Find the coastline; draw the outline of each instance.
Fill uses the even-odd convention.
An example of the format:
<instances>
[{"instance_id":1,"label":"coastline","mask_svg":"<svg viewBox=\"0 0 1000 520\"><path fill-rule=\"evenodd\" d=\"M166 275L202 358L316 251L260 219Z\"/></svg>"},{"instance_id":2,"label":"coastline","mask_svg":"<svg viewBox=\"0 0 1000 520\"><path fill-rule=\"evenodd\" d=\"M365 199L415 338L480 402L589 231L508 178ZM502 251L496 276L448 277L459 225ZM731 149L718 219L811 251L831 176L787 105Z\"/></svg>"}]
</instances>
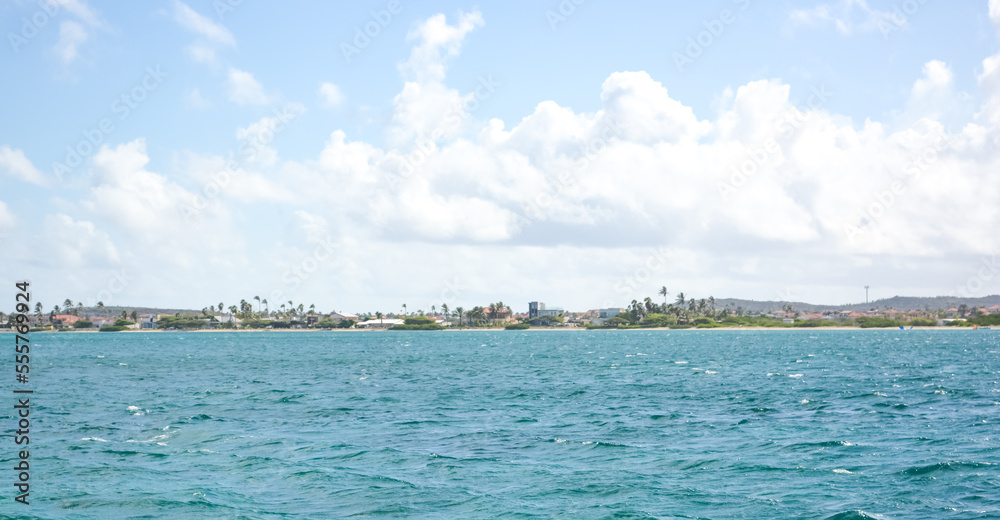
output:
<instances>
[{"instance_id":1,"label":"coastline","mask_svg":"<svg viewBox=\"0 0 1000 520\"><path fill-rule=\"evenodd\" d=\"M911 329L901 329L897 327L869 328L842 326L844 327L724 327L673 329L667 327L618 329L589 329L581 327L534 327L510 332L529 331L578 331L582 332L597 331L694 331L698 332L713 331L801 331L806 332L829 331L890 331L894 330L907 331L931 331L994 330L989 329L966 327L918 327ZM507 331L503 327L496 328L449 328L439 331L391 331L387 329L231 329L182 329L174 330L156 329L122 330L115 333L156 333L179 332L204 333L247 332L294 332L298 333L323 332L364 333L387 332L484 332ZM30 334L74 333L99 333L99 330L72 330L64 331L48 330L30 332ZM17 333L13 330L0 330L0 333Z\"/></svg>"}]
</instances>

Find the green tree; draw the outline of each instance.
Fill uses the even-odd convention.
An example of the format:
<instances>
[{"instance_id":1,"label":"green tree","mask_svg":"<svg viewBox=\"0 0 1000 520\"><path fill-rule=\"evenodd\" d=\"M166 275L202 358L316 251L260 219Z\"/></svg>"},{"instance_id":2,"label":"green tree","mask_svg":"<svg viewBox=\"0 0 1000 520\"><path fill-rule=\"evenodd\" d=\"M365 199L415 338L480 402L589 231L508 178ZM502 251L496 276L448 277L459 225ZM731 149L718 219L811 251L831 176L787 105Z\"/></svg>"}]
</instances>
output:
<instances>
[{"instance_id":1,"label":"green tree","mask_svg":"<svg viewBox=\"0 0 1000 520\"><path fill-rule=\"evenodd\" d=\"M252 298L256 300L257 300L258 306L258 311L257 309L258 315L261 311L261 306L260 308L261 302L261 298L258 296L256 295Z\"/></svg>"},{"instance_id":2,"label":"green tree","mask_svg":"<svg viewBox=\"0 0 1000 520\"><path fill-rule=\"evenodd\" d=\"M455 310L457 314L459 326L463 326L463 321L464 308L460 306L455 308Z\"/></svg>"},{"instance_id":3,"label":"green tree","mask_svg":"<svg viewBox=\"0 0 1000 520\"><path fill-rule=\"evenodd\" d=\"M666 286L662 286L659 291L658 294L662 295L664 298L664 308L663 306L664 311L666 310L667 306L667 297L669 293L667 288Z\"/></svg>"},{"instance_id":4,"label":"green tree","mask_svg":"<svg viewBox=\"0 0 1000 520\"><path fill-rule=\"evenodd\" d=\"M675 302L679 307L683 307L684 306L686 302L686 298L684 292L679 292L675 301Z\"/></svg>"}]
</instances>

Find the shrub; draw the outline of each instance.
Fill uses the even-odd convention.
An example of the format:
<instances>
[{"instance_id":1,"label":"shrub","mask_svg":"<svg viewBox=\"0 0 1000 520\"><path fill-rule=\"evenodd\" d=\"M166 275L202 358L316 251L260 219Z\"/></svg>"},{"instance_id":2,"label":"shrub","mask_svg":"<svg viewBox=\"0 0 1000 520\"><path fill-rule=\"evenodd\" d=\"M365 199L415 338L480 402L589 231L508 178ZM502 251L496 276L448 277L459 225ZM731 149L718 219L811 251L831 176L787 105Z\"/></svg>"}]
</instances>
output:
<instances>
[{"instance_id":1,"label":"shrub","mask_svg":"<svg viewBox=\"0 0 1000 520\"><path fill-rule=\"evenodd\" d=\"M990 315L980 316L971 320L974 324L982 326L991 326L1000 325L1000 314L992 314Z\"/></svg>"},{"instance_id":2,"label":"shrub","mask_svg":"<svg viewBox=\"0 0 1000 520\"><path fill-rule=\"evenodd\" d=\"M85 320L81 320L79 321L78 321L73 324L73 328L81 329L86 328L92 328L94 324L90 321Z\"/></svg>"},{"instance_id":3,"label":"shrub","mask_svg":"<svg viewBox=\"0 0 1000 520\"><path fill-rule=\"evenodd\" d=\"M434 319L429 317L423 316L418 316L414 317L409 317L404 319L404 325L435 325L436 323Z\"/></svg>"},{"instance_id":4,"label":"shrub","mask_svg":"<svg viewBox=\"0 0 1000 520\"><path fill-rule=\"evenodd\" d=\"M405 324L398 325L394 325L387 330L405 331L424 330L444 330L444 327L439 325L433 324L423 324L419 325L415 324Z\"/></svg>"},{"instance_id":5,"label":"shrub","mask_svg":"<svg viewBox=\"0 0 1000 520\"><path fill-rule=\"evenodd\" d=\"M863 317L858 319L859 326L862 328L882 328L891 327L893 328L898 327L903 324L898 321L886 318L870 317Z\"/></svg>"},{"instance_id":6,"label":"shrub","mask_svg":"<svg viewBox=\"0 0 1000 520\"><path fill-rule=\"evenodd\" d=\"M641 324L642 327L667 327L677 323L676 317L664 314L656 313L651 313L644 318Z\"/></svg>"},{"instance_id":7,"label":"shrub","mask_svg":"<svg viewBox=\"0 0 1000 520\"><path fill-rule=\"evenodd\" d=\"M99 328L100 332L116 332L120 331L125 330L128 328L124 326L113 325L115 326L106 326Z\"/></svg>"},{"instance_id":8,"label":"shrub","mask_svg":"<svg viewBox=\"0 0 1000 520\"><path fill-rule=\"evenodd\" d=\"M136 324L135 323L135 322L123 319L117 319L114 325L117 326L121 327L125 327Z\"/></svg>"},{"instance_id":9,"label":"shrub","mask_svg":"<svg viewBox=\"0 0 1000 520\"><path fill-rule=\"evenodd\" d=\"M516 323L518 324L513 324L505 326L505 330L522 330L529 329L530 325L526 323Z\"/></svg>"},{"instance_id":10,"label":"shrub","mask_svg":"<svg viewBox=\"0 0 1000 520\"><path fill-rule=\"evenodd\" d=\"M935 320L924 318L916 318L911 321L909 325L916 327L924 327L937 326L937 322Z\"/></svg>"}]
</instances>

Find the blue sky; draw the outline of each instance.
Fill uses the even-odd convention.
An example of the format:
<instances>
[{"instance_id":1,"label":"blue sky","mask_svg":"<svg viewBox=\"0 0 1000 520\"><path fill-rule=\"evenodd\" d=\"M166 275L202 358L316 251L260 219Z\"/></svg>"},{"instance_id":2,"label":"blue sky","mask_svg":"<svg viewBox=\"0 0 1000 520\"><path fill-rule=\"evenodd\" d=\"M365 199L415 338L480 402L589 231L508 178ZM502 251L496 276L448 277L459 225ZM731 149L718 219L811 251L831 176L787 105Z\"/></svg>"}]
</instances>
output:
<instances>
[{"instance_id":1,"label":"blue sky","mask_svg":"<svg viewBox=\"0 0 1000 520\"><path fill-rule=\"evenodd\" d=\"M484 304L501 298L520 310L533 298L581 310L653 295L661 284L690 294L839 303L863 299L859 286L872 285L876 296L1000 293L989 268L997 250L997 104L998 2L869 0L660 2L578 0L492 3L326 2L278 3L194 0L118 4L79 0L3 2L0 99L0 232L3 236L2 280L33 279L39 299L191 307L267 294L349 311ZM759 161L745 183L731 177L755 152ZM791 118L799 123L782 131L774 122Z\"/></svg>"}]
</instances>

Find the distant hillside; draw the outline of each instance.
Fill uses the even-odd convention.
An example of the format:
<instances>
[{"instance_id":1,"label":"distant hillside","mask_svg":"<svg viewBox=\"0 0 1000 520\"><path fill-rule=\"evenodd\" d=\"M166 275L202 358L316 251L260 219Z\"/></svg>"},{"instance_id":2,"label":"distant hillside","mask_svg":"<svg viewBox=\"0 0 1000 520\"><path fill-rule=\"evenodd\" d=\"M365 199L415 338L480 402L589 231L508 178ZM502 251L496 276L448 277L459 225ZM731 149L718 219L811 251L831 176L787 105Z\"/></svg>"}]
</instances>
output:
<instances>
[{"instance_id":1,"label":"distant hillside","mask_svg":"<svg viewBox=\"0 0 1000 520\"><path fill-rule=\"evenodd\" d=\"M138 307L122 306L108 306L101 310L94 307L86 307L80 312L80 316L101 317L111 317L120 316L123 310L130 314L135 310L139 315L148 314L163 314L174 315L179 313L183 316L196 315L201 315L201 310L159 308L136 306Z\"/></svg>"},{"instance_id":2,"label":"distant hillside","mask_svg":"<svg viewBox=\"0 0 1000 520\"><path fill-rule=\"evenodd\" d=\"M841 304L822 305L800 302L778 301L761 301L737 299L716 299L716 307L734 309L741 307L748 312L762 312L782 310L785 305L791 305L794 310L806 312L818 312L826 310L848 310L861 312L873 309L878 310L894 309L904 311L929 309L933 311L955 308L962 304L972 307L989 307L1000 304L1000 295L992 295L980 298L965 298L949 296L929 297L915 297L895 296L891 298L876 300L869 303Z\"/></svg>"}]
</instances>

